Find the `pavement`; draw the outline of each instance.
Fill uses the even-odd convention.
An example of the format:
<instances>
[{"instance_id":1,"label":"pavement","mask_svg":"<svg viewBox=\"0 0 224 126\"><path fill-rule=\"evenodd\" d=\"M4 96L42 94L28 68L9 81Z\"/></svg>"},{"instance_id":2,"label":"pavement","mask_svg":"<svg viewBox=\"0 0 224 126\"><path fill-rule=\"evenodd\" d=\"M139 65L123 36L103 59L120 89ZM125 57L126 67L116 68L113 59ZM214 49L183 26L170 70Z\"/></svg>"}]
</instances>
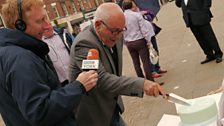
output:
<instances>
[{"instance_id":1,"label":"pavement","mask_svg":"<svg viewBox=\"0 0 224 126\"><path fill-rule=\"evenodd\" d=\"M208 93L217 89L221 86L222 81L224 77L224 61L218 64L214 61L206 64L201 65L200 62L205 59L205 55L204 55L195 38L191 32L190 29L186 28L182 17L182 11L175 6L175 2L172 2L163 6L162 6L161 10L158 15L158 19L155 23L162 27L162 31L157 35L157 41L160 53L160 66L164 69L168 70L168 73L164 74L162 78L156 79L156 81L161 82L165 82L163 88L169 93L171 92L179 95L187 99L189 99L207 95ZM157 126L158 123L163 115L164 114L169 114L176 115L175 107L173 103L169 103L160 96L156 98L147 96L143 98L139 98L123 96L125 107L125 111L123 115L125 121L127 122L128 126ZM214 17L211 22L214 31L219 42L220 47L224 52L224 9L223 7L224 1L220 0L213 0L212 7L211 9ZM136 76L130 56L125 47L124 52L123 71L123 75L132 76Z\"/></svg>"},{"instance_id":2,"label":"pavement","mask_svg":"<svg viewBox=\"0 0 224 126\"><path fill-rule=\"evenodd\" d=\"M165 82L163 87L168 93L171 92L179 95L185 98L189 99L207 95L208 93L217 89L221 86L222 80L224 76L224 61L218 64L214 61L203 65L200 64L200 61L204 60L205 56L203 53L196 40L189 29L185 27L182 17L182 13L180 9L175 6L174 2L164 5L158 15L157 14L158 19L155 23L162 27L162 31L158 34L157 38L157 42L159 47L160 53L160 64L162 68L168 70L168 73L164 74L162 78L156 79L156 81L161 82ZM169 114L176 115L175 107L173 103L169 103L160 96L156 98L147 96L144 96L144 98L140 98L123 96L125 107L125 111L123 115L124 120L127 122L128 126L156 126L163 115L164 114ZM219 42L221 48L224 52L224 8L223 10L224 0L213 0L212 9L213 16L212 23L213 29ZM136 76L131 59L125 46L123 54L123 75L135 77ZM0 126L4 126L4 123L0 120Z\"/></svg>"}]
</instances>

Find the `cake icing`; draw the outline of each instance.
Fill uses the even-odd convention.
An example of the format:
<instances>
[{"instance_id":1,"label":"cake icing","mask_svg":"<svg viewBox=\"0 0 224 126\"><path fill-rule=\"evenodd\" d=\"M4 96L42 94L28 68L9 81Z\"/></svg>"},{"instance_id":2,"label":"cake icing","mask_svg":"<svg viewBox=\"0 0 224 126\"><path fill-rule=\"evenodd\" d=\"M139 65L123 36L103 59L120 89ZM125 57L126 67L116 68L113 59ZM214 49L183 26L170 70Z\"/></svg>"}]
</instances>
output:
<instances>
[{"instance_id":1,"label":"cake icing","mask_svg":"<svg viewBox=\"0 0 224 126\"><path fill-rule=\"evenodd\" d=\"M203 122L205 122L212 119L212 120L216 120L217 118L217 108L215 100L211 98L196 98L198 99L194 99L190 101L191 106L182 106L178 109L178 113L183 124L195 124Z\"/></svg>"}]
</instances>

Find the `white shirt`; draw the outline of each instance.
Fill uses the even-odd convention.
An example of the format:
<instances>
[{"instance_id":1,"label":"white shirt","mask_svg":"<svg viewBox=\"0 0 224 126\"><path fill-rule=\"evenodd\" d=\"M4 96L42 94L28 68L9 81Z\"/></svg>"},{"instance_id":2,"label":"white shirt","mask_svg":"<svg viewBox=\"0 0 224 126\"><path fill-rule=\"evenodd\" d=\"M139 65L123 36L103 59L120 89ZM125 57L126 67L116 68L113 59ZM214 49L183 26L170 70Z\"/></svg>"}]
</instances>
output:
<instances>
[{"instance_id":1,"label":"white shirt","mask_svg":"<svg viewBox=\"0 0 224 126\"><path fill-rule=\"evenodd\" d=\"M140 13L139 12L135 12L131 10L125 10L124 12L127 30L125 31L123 35L124 35L124 40L128 42L138 40L144 38L149 42L151 41L151 37L155 35L153 28L150 22L144 19Z\"/></svg>"},{"instance_id":2,"label":"white shirt","mask_svg":"<svg viewBox=\"0 0 224 126\"><path fill-rule=\"evenodd\" d=\"M187 6L188 0L184 0L185 5Z\"/></svg>"},{"instance_id":3,"label":"white shirt","mask_svg":"<svg viewBox=\"0 0 224 126\"><path fill-rule=\"evenodd\" d=\"M69 54L59 35L56 33L54 33L54 36L50 38L43 38L43 41L47 43L49 47L50 50L49 55L52 61L56 71L59 78L60 82L62 82L66 80L68 80L68 70L70 61L69 56Z\"/></svg>"}]
</instances>

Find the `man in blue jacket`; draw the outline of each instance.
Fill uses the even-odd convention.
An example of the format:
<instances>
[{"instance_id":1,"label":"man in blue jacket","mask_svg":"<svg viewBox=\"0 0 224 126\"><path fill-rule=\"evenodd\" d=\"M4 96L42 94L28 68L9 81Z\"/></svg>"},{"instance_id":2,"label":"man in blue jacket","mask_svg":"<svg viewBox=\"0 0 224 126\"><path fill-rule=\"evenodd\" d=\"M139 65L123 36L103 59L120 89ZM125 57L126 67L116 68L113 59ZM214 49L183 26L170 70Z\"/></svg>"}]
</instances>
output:
<instances>
[{"instance_id":1,"label":"man in blue jacket","mask_svg":"<svg viewBox=\"0 0 224 126\"><path fill-rule=\"evenodd\" d=\"M2 16L6 23L7 28L0 29L0 112L4 121L7 126L75 126L76 123L72 113L73 111L78 105L82 97L85 93L93 88L96 84L98 75L95 71L81 72L76 80L67 85L62 88L60 87L60 83L54 68L47 55L49 51L47 44L41 41L44 32L49 22L47 19L46 13L44 9L42 0L7 0L2 9Z\"/></svg>"}]
</instances>

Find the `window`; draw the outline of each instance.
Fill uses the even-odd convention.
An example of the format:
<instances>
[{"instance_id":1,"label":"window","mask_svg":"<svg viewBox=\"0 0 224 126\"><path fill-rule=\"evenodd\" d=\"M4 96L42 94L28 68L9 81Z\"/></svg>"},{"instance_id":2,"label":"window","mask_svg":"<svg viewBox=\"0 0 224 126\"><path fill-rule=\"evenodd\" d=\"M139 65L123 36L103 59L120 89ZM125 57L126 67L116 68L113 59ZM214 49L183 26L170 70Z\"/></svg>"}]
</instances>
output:
<instances>
[{"instance_id":1,"label":"window","mask_svg":"<svg viewBox=\"0 0 224 126\"><path fill-rule=\"evenodd\" d=\"M89 8L93 8L92 7L90 0L88 0Z\"/></svg>"},{"instance_id":2,"label":"window","mask_svg":"<svg viewBox=\"0 0 224 126\"><path fill-rule=\"evenodd\" d=\"M64 12L65 16L68 16L69 14L66 6L64 2L61 3L62 7L62 8Z\"/></svg>"},{"instance_id":3,"label":"window","mask_svg":"<svg viewBox=\"0 0 224 126\"><path fill-rule=\"evenodd\" d=\"M77 13L77 10L73 0L71 0L71 4L74 12Z\"/></svg>"},{"instance_id":4,"label":"window","mask_svg":"<svg viewBox=\"0 0 224 126\"><path fill-rule=\"evenodd\" d=\"M52 3L51 6L53 10L56 17L57 18L61 17L60 16L58 11L56 7L56 3Z\"/></svg>"},{"instance_id":5,"label":"window","mask_svg":"<svg viewBox=\"0 0 224 126\"><path fill-rule=\"evenodd\" d=\"M86 10L84 8L84 4L83 6L82 0L78 0L78 3L79 1L81 11L82 11Z\"/></svg>"},{"instance_id":6,"label":"window","mask_svg":"<svg viewBox=\"0 0 224 126\"><path fill-rule=\"evenodd\" d=\"M96 6L99 6L100 5L98 0L95 0Z\"/></svg>"}]
</instances>

